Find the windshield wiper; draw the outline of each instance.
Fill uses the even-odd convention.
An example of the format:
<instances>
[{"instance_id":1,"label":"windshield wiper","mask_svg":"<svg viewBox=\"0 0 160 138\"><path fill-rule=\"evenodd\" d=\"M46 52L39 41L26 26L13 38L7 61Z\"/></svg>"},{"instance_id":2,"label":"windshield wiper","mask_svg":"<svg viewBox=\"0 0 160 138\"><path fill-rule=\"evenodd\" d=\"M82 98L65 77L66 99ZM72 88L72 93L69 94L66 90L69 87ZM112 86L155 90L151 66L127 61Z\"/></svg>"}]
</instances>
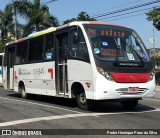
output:
<instances>
[{"instance_id":1,"label":"windshield wiper","mask_svg":"<svg viewBox=\"0 0 160 138\"><path fill-rule=\"evenodd\" d=\"M127 42L126 42L122 39L126 44L128 48L134 52L137 56L142 64L142 66L144 66L144 62L140 56L135 49L131 46L129 46Z\"/></svg>"}]
</instances>

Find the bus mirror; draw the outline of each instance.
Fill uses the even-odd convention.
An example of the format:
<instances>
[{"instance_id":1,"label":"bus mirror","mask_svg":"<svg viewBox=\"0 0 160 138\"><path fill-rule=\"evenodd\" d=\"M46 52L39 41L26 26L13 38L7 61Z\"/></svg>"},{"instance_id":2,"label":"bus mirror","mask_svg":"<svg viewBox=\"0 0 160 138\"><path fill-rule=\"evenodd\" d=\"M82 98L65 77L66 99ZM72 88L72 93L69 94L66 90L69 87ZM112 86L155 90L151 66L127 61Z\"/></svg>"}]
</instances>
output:
<instances>
[{"instance_id":1,"label":"bus mirror","mask_svg":"<svg viewBox=\"0 0 160 138\"><path fill-rule=\"evenodd\" d=\"M78 44L79 40L78 34L79 33L75 32L73 34L73 40L74 44Z\"/></svg>"}]
</instances>

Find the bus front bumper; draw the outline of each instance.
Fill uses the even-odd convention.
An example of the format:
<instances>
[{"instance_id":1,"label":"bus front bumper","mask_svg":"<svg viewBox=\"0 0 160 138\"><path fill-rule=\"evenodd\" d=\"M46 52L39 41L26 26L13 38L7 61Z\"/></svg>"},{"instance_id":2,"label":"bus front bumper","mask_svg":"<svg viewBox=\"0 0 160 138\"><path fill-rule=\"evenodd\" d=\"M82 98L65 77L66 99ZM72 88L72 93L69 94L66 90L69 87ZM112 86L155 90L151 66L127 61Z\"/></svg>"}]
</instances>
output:
<instances>
[{"instance_id":1,"label":"bus front bumper","mask_svg":"<svg viewBox=\"0 0 160 138\"><path fill-rule=\"evenodd\" d=\"M131 98L135 99L144 98L153 98L155 94L156 90L155 77L153 80L149 81L146 83L118 83L106 80L103 76L103 78L97 79L95 92L94 93L94 100L99 100L116 99L126 99ZM129 91L131 88L131 90L133 89L133 91ZM135 88L136 90L135 92L134 90Z\"/></svg>"}]
</instances>

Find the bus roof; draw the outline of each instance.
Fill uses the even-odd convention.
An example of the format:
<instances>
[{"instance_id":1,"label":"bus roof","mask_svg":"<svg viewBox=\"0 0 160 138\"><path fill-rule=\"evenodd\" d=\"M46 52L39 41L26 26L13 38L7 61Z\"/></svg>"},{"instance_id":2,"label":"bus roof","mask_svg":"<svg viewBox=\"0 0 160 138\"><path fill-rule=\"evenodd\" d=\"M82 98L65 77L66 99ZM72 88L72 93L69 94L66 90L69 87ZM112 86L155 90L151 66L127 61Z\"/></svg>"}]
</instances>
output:
<instances>
[{"instance_id":1,"label":"bus roof","mask_svg":"<svg viewBox=\"0 0 160 138\"><path fill-rule=\"evenodd\" d=\"M18 40L7 43L6 46L8 45L17 43L22 42L29 39L39 36L52 32L54 32L54 31L69 27L70 26L80 25L85 24L96 24L107 25L112 26L123 27L125 26L122 26L118 25L105 22L91 21L75 21L70 23L57 27L51 27L47 29L37 32L31 34L26 37L19 39Z\"/></svg>"},{"instance_id":2,"label":"bus roof","mask_svg":"<svg viewBox=\"0 0 160 138\"><path fill-rule=\"evenodd\" d=\"M124 26L121 26L119 25L106 22L90 21L75 21L70 23L57 27L56 30L68 27L69 26L79 25L84 24L98 24L111 26L124 27ZM126 28L127 27L125 27L125 28Z\"/></svg>"},{"instance_id":3,"label":"bus roof","mask_svg":"<svg viewBox=\"0 0 160 138\"><path fill-rule=\"evenodd\" d=\"M77 24L99 24L104 25L117 26L123 27L125 26L116 25L118 24L113 24L108 22L104 22L94 21L76 21L74 22L69 23L71 24L71 25L76 23Z\"/></svg>"},{"instance_id":4,"label":"bus roof","mask_svg":"<svg viewBox=\"0 0 160 138\"><path fill-rule=\"evenodd\" d=\"M10 44L18 43L23 41L26 40L39 36L52 32L53 32L57 29L54 27L50 27L50 28L37 32L31 34L26 37L19 39L15 41L13 41L9 43L6 44L6 46Z\"/></svg>"}]
</instances>

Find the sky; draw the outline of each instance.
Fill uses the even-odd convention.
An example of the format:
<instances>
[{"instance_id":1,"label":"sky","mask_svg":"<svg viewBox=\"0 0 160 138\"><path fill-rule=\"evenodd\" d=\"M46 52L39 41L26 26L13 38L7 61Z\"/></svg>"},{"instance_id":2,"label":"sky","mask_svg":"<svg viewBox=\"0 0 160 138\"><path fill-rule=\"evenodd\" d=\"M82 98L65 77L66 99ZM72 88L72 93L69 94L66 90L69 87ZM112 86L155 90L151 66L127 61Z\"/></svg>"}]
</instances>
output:
<instances>
[{"instance_id":1,"label":"sky","mask_svg":"<svg viewBox=\"0 0 160 138\"><path fill-rule=\"evenodd\" d=\"M59 0L46 4L49 8L50 13L55 16L56 16L60 23L61 23L66 20L69 19L77 17L80 12L84 11L92 17L93 16L101 14L110 13L110 12L115 13L115 11L132 7L155 1L159 1L157 0ZM160 6L160 2L158 2L158 3L133 9L134 10L127 10L126 12L122 12L115 14L111 14L110 16L102 17L105 18L105 19L100 18L96 19L99 21L108 22L128 27L133 29L139 34L147 48L153 48L153 43L149 42L149 38L153 38L153 23L148 21L147 21L145 13L148 10L142 11L140 10L151 8L153 8L153 6ZM155 48L160 48L160 32L155 29L154 30L154 35L157 40L155 44ZM8 3L12 1L10 0L0 0L0 9L3 10ZM25 23L25 22L22 18L18 17L18 21ZM41 3L45 3L52 0L41 0ZM138 12L131 14L127 14L133 12L135 11L139 11ZM112 16L116 16L118 17L110 18L106 18ZM124 15L122 14L126 14L127 15ZM128 16L133 16L131 17Z\"/></svg>"}]
</instances>

